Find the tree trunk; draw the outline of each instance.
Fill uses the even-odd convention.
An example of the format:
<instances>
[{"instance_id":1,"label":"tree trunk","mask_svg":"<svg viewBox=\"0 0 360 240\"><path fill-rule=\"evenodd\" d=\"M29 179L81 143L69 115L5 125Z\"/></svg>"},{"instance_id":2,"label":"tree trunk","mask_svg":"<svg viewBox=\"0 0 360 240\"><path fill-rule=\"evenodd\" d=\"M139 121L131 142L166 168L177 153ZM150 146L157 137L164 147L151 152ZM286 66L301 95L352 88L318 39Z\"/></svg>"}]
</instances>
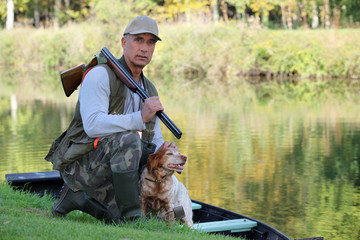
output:
<instances>
[{"instance_id":1,"label":"tree trunk","mask_svg":"<svg viewBox=\"0 0 360 240\"><path fill-rule=\"evenodd\" d=\"M308 28L307 21L307 14L305 10L305 6L304 3L300 3L299 5L300 11L302 22L302 27L306 29Z\"/></svg>"},{"instance_id":2,"label":"tree trunk","mask_svg":"<svg viewBox=\"0 0 360 240\"><path fill-rule=\"evenodd\" d=\"M285 29L287 28L286 19L286 10L283 2L280 3L281 11L281 20L283 28Z\"/></svg>"},{"instance_id":3,"label":"tree trunk","mask_svg":"<svg viewBox=\"0 0 360 240\"><path fill-rule=\"evenodd\" d=\"M49 21L49 11L47 7L46 7L44 11L45 19L44 18L43 24L44 28L46 28Z\"/></svg>"},{"instance_id":4,"label":"tree trunk","mask_svg":"<svg viewBox=\"0 0 360 240\"><path fill-rule=\"evenodd\" d=\"M268 26L268 21L269 23L268 19L269 19L266 11L265 8L262 8L261 11L261 22L264 26Z\"/></svg>"},{"instance_id":5,"label":"tree trunk","mask_svg":"<svg viewBox=\"0 0 360 240\"><path fill-rule=\"evenodd\" d=\"M60 25L59 21L59 17L61 5L61 0L55 0L54 5L54 28L57 29L58 29Z\"/></svg>"},{"instance_id":6,"label":"tree trunk","mask_svg":"<svg viewBox=\"0 0 360 240\"><path fill-rule=\"evenodd\" d=\"M34 3L34 24L36 29L38 29L40 26L40 16L39 11L38 0L35 0Z\"/></svg>"},{"instance_id":7,"label":"tree trunk","mask_svg":"<svg viewBox=\"0 0 360 240\"><path fill-rule=\"evenodd\" d=\"M65 6L65 11L68 12L69 12L70 8L70 0L64 0Z\"/></svg>"},{"instance_id":8,"label":"tree trunk","mask_svg":"<svg viewBox=\"0 0 360 240\"><path fill-rule=\"evenodd\" d=\"M333 19L334 26L336 29L340 28L340 9L337 7L336 7L333 9L334 13L334 19L333 17L334 21Z\"/></svg>"},{"instance_id":9,"label":"tree trunk","mask_svg":"<svg viewBox=\"0 0 360 240\"><path fill-rule=\"evenodd\" d=\"M324 6L325 22L325 28L329 29L330 27L330 13L329 0L325 0L324 2Z\"/></svg>"},{"instance_id":10,"label":"tree trunk","mask_svg":"<svg viewBox=\"0 0 360 240\"><path fill-rule=\"evenodd\" d=\"M318 13L317 6L315 2L316 1L312 1L312 26L310 26L314 29L318 27L319 25L319 18Z\"/></svg>"},{"instance_id":11,"label":"tree trunk","mask_svg":"<svg viewBox=\"0 0 360 240\"><path fill-rule=\"evenodd\" d=\"M221 0L221 8L223 16L225 22L228 22L228 16L227 5L225 0Z\"/></svg>"},{"instance_id":12,"label":"tree trunk","mask_svg":"<svg viewBox=\"0 0 360 240\"><path fill-rule=\"evenodd\" d=\"M218 6L217 0L212 0L212 15L213 21L216 25L219 21L219 17Z\"/></svg>"},{"instance_id":13,"label":"tree trunk","mask_svg":"<svg viewBox=\"0 0 360 240\"><path fill-rule=\"evenodd\" d=\"M288 6L287 21L288 29L291 30L292 30L292 10L290 4Z\"/></svg>"},{"instance_id":14,"label":"tree trunk","mask_svg":"<svg viewBox=\"0 0 360 240\"><path fill-rule=\"evenodd\" d=\"M6 25L6 29L8 30L13 29L14 25L14 1L12 0L7 0L7 12Z\"/></svg>"}]
</instances>

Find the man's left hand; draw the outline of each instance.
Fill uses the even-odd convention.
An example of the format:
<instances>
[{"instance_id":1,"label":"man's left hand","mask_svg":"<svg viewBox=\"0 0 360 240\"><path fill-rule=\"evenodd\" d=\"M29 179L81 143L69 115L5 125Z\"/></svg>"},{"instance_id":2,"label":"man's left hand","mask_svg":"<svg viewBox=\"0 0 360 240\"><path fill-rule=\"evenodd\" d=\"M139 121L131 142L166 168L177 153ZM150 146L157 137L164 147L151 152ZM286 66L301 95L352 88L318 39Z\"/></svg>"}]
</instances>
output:
<instances>
[{"instance_id":1,"label":"man's left hand","mask_svg":"<svg viewBox=\"0 0 360 240\"><path fill-rule=\"evenodd\" d=\"M160 149L165 148L173 148L177 150L178 150L178 148L175 143L175 142L168 143L170 142L166 141L160 146L159 150Z\"/></svg>"}]
</instances>

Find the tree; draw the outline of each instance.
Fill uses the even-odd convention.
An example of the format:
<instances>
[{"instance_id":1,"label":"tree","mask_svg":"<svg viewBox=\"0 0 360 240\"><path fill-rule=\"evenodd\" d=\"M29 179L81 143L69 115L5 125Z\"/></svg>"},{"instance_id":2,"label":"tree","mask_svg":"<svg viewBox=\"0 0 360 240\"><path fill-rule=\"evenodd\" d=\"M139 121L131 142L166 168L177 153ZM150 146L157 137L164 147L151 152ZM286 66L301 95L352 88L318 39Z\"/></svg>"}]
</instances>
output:
<instances>
[{"instance_id":1,"label":"tree","mask_svg":"<svg viewBox=\"0 0 360 240\"><path fill-rule=\"evenodd\" d=\"M319 25L319 19L317 7L316 2L313 0L311 1L312 9L312 24L311 26L313 29L318 27Z\"/></svg>"},{"instance_id":2,"label":"tree","mask_svg":"<svg viewBox=\"0 0 360 240\"><path fill-rule=\"evenodd\" d=\"M311 8L309 0L300 0L298 3L298 4L300 11L301 20L301 24L303 28L308 28L308 15L310 14L310 10Z\"/></svg>"},{"instance_id":3,"label":"tree","mask_svg":"<svg viewBox=\"0 0 360 240\"><path fill-rule=\"evenodd\" d=\"M38 0L34 0L34 24L36 29L38 29L40 26L40 16L39 11Z\"/></svg>"},{"instance_id":4,"label":"tree","mask_svg":"<svg viewBox=\"0 0 360 240\"><path fill-rule=\"evenodd\" d=\"M55 0L54 5L54 27L55 29L59 28L60 25L59 18L61 5L61 1L59 0Z\"/></svg>"},{"instance_id":5,"label":"tree","mask_svg":"<svg viewBox=\"0 0 360 240\"><path fill-rule=\"evenodd\" d=\"M326 29L330 28L330 11L329 0L324 0L324 20L325 28L328 28Z\"/></svg>"},{"instance_id":6,"label":"tree","mask_svg":"<svg viewBox=\"0 0 360 240\"><path fill-rule=\"evenodd\" d=\"M237 13L237 18L241 19L241 15L243 15L242 17L244 18L246 8L250 3L252 1L248 0L240 0L242 1L236 0L228 0L227 2L232 5L236 7L235 8Z\"/></svg>"},{"instance_id":7,"label":"tree","mask_svg":"<svg viewBox=\"0 0 360 240\"><path fill-rule=\"evenodd\" d=\"M219 15L218 8L217 0L212 0L211 4L212 14L212 19L214 23L218 23L219 19Z\"/></svg>"},{"instance_id":8,"label":"tree","mask_svg":"<svg viewBox=\"0 0 360 240\"><path fill-rule=\"evenodd\" d=\"M7 0L7 10L6 25L6 29L8 30L13 29L14 23L14 1L12 0Z\"/></svg>"},{"instance_id":9,"label":"tree","mask_svg":"<svg viewBox=\"0 0 360 240\"><path fill-rule=\"evenodd\" d=\"M208 12L209 14L209 6L212 6L212 0L201 0L203 1L197 0L164 0L162 4L156 8L155 12L156 12L159 17L160 14L163 18L168 19L170 19L174 21L179 21L184 20L188 22L192 20L192 18L197 16L204 12Z\"/></svg>"},{"instance_id":10,"label":"tree","mask_svg":"<svg viewBox=\"0 0 360 240\"><path fill-rule=\"evenodd\" d=\"M220 5L221 10L222 14L223 17L225 22L228 22L228 17L227 4L225 0L221 0Z\"/></svg>"},{"instance_id":11,"label":"tree","mask_svg":"<svg viewBox=\"0 0 360 240\"><path fill-rule=\"evenodd\" d=\"M38 28L42 25L45 27L60 27L69 22L80 22L85 21L94 17L105 22L122 23L137 15L151 15L157 18L157 20L168 20L192 22L195 18L209 21L218 22L220 14L224 21L230 21L233 19L245 19L245 14L256 15L257 19L261 19L261 23L266 26L277 26L281 22L283 28L291 29L296 28L301 26L305 29L309 24L312 28L316 28L320 25L324 28L347 26L356 26L360 19L360 0L105 0L0 0L0 26L4 28L11 29L16 23L25 24L29 24L29 20L33 18L33 25Z\"/></svg>"},{"instance_id":12,"label":"tree","mask_svg":"<svg viewBox=\"0 0 360 240\"><path fill-rule=\"evenodd\" d=\"M254 13L258 16L261 16L262 23L265 23L265 25L268 21L269 11L273 10L275 6L275 2L277 1L271 0L251 0L250 7Z\"/></svg>"}]
</instances>

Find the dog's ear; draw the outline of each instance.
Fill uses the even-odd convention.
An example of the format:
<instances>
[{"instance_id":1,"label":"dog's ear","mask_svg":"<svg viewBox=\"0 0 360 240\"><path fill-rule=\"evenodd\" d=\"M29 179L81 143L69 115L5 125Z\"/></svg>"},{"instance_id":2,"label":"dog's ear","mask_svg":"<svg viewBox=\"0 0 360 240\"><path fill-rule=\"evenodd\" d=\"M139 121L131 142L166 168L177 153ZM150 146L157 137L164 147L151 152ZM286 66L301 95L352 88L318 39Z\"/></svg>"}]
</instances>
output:
<instances>
[{"instance_id":1,"label":"dog's ear","mask_svg":"<svg viewBox=\"0 0 360 240\"><path fill-rule=\"evenodd\" d=\"M148 160L146 166L146 167L150 173L154 168L156 168L157 163L156 160L158 158L158 154L156 153L152 153L154 154L150 154L148 158Z\"/></svg>"}]
</instances>

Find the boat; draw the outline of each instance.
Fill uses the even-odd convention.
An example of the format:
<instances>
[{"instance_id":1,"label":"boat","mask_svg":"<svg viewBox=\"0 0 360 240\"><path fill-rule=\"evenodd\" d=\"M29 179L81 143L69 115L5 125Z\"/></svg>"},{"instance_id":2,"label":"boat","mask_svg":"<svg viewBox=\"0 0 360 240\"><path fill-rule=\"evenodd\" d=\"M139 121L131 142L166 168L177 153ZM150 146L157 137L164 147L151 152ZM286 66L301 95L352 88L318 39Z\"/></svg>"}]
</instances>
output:
<instances>
[{"instance_id":1,"label":"boat","mask_svg":"<svg viewBox=\"0 0 360 240\"><path fill-rule=\"evenodd\" d=\"M290 238L278 230L260 221L219 207L199 201L193 200L192 201L194 228L210 234L219 234L256 240L290 240ZM34 172L9 174L5 175L6 182L11 185L15 189L19 189L43 196L45 193L50 194L55 198L60 198L60 190L63 184L63 181L58 171L48 171L46 172ZM310 238L313 239L323 239L321 238Z\"/></svg>"}]
</instances>

